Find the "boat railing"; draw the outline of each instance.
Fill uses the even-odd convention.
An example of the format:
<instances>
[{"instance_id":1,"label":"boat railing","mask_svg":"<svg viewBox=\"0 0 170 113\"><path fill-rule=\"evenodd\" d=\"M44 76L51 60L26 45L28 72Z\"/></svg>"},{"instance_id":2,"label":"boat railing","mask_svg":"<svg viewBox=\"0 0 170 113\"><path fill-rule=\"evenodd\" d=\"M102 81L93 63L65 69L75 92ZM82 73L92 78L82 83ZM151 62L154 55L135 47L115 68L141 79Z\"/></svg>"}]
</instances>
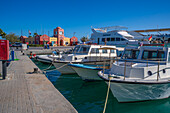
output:
<instances>
[{"instance_id":1,"label":"boat railing","mask_svg":"<svg viewBox=\"0 0 170 113\"><path fill-rule=\"evenodd\" d=\"M155 74L157 73L157 82L159 80L160 74L158 74L162 71L165 71L165 69L170 69L170 68L166 67L165 68L160 70L160 65L167 65L165 64L169 62L164 58L153 58L144 60L134 59L122 59L114 58L110 59L106 58L105 60L104 58L103 65L103 77L104 75L105 69L106 61L110 60L110 62L118 62L115 64L119 65L120 62L124 62L124 66L123 64L124 68L124 81L126 77L126 71L127 67L129 67L127 64L127 62L129 62L132 64L130 65L132 69L132 65L135 63L146 63L146 67L148 67L148 64L154 64L156 66L157 64L157 70ZM111 65L110 68L112 67Z\"/></svg>"}]
</instances>

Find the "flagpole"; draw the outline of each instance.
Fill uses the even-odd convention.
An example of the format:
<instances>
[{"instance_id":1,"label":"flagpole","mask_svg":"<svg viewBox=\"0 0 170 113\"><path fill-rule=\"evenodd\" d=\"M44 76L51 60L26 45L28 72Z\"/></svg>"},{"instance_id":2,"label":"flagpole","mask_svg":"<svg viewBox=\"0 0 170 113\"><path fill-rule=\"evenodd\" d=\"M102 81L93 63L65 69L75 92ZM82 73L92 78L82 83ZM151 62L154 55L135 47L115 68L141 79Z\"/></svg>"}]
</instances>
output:
<instances>
[{"instance_id":1,"label":"flagpole","mask_svg":"<svg viewBox=\"0 0 170 113\"><path fill-rule=\"evenodd\" d=\"M22 35L22 28L21 30L21 37Z\"/></svg>"}]
</instances>

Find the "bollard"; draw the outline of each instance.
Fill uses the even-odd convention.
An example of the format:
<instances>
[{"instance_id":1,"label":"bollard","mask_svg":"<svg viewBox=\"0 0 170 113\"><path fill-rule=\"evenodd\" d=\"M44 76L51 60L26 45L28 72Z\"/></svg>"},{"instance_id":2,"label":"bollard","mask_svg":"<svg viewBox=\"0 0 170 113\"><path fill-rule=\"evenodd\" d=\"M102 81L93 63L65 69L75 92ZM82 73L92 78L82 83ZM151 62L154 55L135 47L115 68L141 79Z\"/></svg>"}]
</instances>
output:
<instances>
[{"instance_id":1,"label":"bollard","mask_svg":"<svg viewBox=\"0 0 170 113\"><path fill-rule=\"evenodd\" d=\"M7 67L7 61L2 61L2 73L3 79L5 79L7 74L7 70L6 65Z\"/></svg>"},{"instance_id":2,"label":"bollard","mask_svg":"<svg viewBox=\"0 0 170 113\"><path fill-rule=\"evenodd\" d=\"M11 58L13 62L14 60L15 54L14 56L14 51L12 49L11 54Z\"/></svg>"},{"instance_id":3,"label":"bollard","mask_svg":"<svg viewBox=\"0 0 170 113\"><path fill-rule=\"evenodd\" d=\"M31 50L30 55L32 55L32 51Z\"/></svg>"},{"instance_id":4,"label":"bollard","mask_svg":"<svg viewBox=\"0 0 170 113\"><path fill-rule=\"evenodd\" d=\"M38 73L38 68L34 68L33 74L34 73Z\"/></svg>"}]
</instances>

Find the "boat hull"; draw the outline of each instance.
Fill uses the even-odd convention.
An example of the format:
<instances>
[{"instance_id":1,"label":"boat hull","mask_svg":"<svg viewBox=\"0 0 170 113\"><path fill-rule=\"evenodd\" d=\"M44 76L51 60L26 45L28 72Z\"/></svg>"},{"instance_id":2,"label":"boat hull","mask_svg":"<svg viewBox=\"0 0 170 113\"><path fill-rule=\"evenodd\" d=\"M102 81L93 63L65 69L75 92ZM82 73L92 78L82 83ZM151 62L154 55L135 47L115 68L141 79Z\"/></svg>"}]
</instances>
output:
<instances>
[{"instance_id":1,"label":"boat hull","mask_svg":"<svg viewBox=\"0 0 170 113\"><path fill-rule=\"evenodd\" d=\"M71 63L69 62L55 61L53 64L56 68L61 74L76 74L77 73L72 67L67 64ZM82 64L95 65L99 65L104 63L102 62L96 62L92 61L90 62L70 62L73 64Z\"/></svg>"},{"instance_id":2,"label":"boat hull","mask_svg":"<svg viewBox=\"0 0 170 113\"><path fill-rule=\"evenodd\" d=\"M99 71L101 70L93 69L89 69L77 67L72 66L72 67L76 72L82 79L83 80L91 81L96 80L102 80L98 75L98 71Z\"/></svg>"},{"instance_id":3,"label":"boat hull","mask_svg":"<svg viewBox=\"0 0 170 113\"><path fill-rule=\"evenodd\" d=\"M44 63L52 63L53 59L48 57L48 55L39 55L41 56L37 56L36 59L41 62Z\"/></svg>"},{"instance_id":4,"label":"boat hull","mask_svg":"<svg viewBox=\"0 0 170 113\"><path fill-rule=\"evenodd\" d=\"M69 65L68 67L68 63L60 62L56 62L58 63L53 63L53 64L56 68L61 74L76 74L76 73Z\"/></svg>"},{"instance_id":5,"label":"boat hull","mask_svg":"<svg viewBox=\"0 0 170 113\"><path fill-rule=\"evenodd\" d=\"M158 84L133 84L125 83L111 82L110 84L110 88L114 96L118 101L119 102L133 102L142 101L153 100L167 98L170 96L170 83ZM108 81L107 82L108 84Z\"/></svg>"}]
</instances>

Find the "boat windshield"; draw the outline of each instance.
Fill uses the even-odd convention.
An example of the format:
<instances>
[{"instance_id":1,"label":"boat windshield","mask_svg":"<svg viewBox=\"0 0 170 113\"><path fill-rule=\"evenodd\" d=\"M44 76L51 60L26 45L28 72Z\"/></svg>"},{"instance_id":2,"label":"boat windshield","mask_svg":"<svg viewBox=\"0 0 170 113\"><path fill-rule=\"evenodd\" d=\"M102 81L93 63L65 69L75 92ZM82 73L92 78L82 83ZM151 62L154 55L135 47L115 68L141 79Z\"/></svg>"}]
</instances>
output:
<instances>
[{"instance_id":1,"label":"boat windshield","mask_svg":"<svg viewBox=\"0 0 170 113\"><path fill-rule=\"evenodd\" d=\"M76 46L73 51L73 53L79 54L77 53L82 54L88 54L90 47L91 46Z\"/></svg>"},{"instance_id":2,"label":"boat windshield","mask_svg":"<svg viewBox=\"0 0 170 113\"><path fill-rule=\"evenodd\" d=\"M76 45L73 51L73 53L75 53L79 51L80 47L80 45L77 46Z\"/></svg>"},{"instance_id":3,"label":"boat windshield","mask_svg":"<svg viewBox=\"0 0 170 113\"><path fill-rule=\"evenodd\" d=\"M88 46L82 46L78 52L76 53L79 53L88 54L90 47Z\"/></svg>"},{"instance_id":4,"label":"boat windshield","mask_svg":"<svg viewBox=\"0 0 170 113\"><path fill-rule=\"evenodd\" d=\"M160 59L161 61L165 60L165 52L164 51L160 51L154 50L156 51L151 50L153 51L145 50L144 51L142 57L142 59L147 60L159 61Z\"/></svg>"},{"instance_id":5,"label":"boat windshield","mask_svg":"<svg viewBox=\"0 0 170 113\"><path fill-rule=\"evenodd\" d=\"M124 54L122 58L123 59L137 59L137 58L139 54L139 50L125 50Z\"/></svg>"}]
</instances>

